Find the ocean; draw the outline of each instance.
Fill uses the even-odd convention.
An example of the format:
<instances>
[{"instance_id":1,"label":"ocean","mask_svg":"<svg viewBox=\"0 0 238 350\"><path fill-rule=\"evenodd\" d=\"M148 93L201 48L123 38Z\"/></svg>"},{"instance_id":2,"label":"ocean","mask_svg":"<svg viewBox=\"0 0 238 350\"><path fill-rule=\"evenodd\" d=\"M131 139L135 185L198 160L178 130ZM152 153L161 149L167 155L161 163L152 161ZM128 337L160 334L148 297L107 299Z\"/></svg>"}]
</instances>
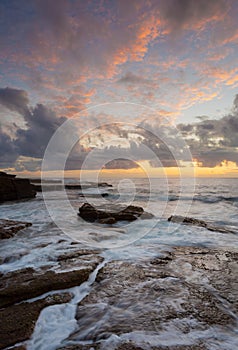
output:
<instances>
[{"instance_id":1,"label":"ocean","mask_svg":"<svg viewBox=\"0 0 238 350\"><path fill-rule=\"evenodd\" d=\"M0 255L3 262L0 266L0 272L4 273L27 267L32 267L36 269L42 266L51 266L53 257L66 252L70 243L75 242L79 247L101 248L101 254L105 259L103 263L114 260L121 261L142 261L146 258L156 257L161 252L168 250L174 246L190 246L216 248L227 248L238 249L238 234L213 232L201 227L170 223L167 219L172 215L182 215L204 220L215 225L228 228L238 233L238 179L230 178L198 178L194 181L190 179L184 179L182 185L177 178L160 179L130 179L125 180L104 178L112 187L86 187L82 190L77 189L64 191L50 191L43 193L38 193L35 199L1 204L0 209L0 218L31 222L33 225L11 239L1 241ZM75 296L71 302L63 305L56 305L45 308L38 319L35 329L27 348L31 350L42 350L46 349L45 344L49 344L47 350L54 350L75 328L75 321L74 316L77 303L87 295L96 276L100 265L84 284L70 289ZM139 205L155 216L151 219L139 219L130 223L123 222L112 226L86 222L77 215L79 207L86 201L96 206L117 210L120 206ZM230 339L229 344L223 349L230 349L235 344ZM67 183L77 183L77 179L67 179ZM230 336L235 342L235 334Z\"/></svg>"}]
</instances>

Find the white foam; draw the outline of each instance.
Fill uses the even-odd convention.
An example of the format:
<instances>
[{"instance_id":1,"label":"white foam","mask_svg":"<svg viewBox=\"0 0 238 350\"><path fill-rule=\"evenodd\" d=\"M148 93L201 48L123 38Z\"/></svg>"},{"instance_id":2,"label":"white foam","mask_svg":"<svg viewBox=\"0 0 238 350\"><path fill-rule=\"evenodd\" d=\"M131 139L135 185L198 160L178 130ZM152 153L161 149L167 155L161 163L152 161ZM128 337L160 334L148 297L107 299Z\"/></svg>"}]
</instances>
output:
<instances>
[{"instance_id":1,"label":"white foam","mask_svg":"<svg viewBox=\"0 0 238 350\"><path fill-rule=\"evenodd\" d=\"M57 349L60 345L62 341L68 337L76 328L77 324L75 316L77 305L90 291L92 283L94 282L99 269L105 265L106 261L102 262L104 263L99 264L97 268L91 274L88 280L82 284L78 287L70 288L72 289L64 290L74 294L74 298L68 303L50 306L43 309L38 319L33 333L27 345L27 350L53 350Z\"/></svg>"}]
</instances>

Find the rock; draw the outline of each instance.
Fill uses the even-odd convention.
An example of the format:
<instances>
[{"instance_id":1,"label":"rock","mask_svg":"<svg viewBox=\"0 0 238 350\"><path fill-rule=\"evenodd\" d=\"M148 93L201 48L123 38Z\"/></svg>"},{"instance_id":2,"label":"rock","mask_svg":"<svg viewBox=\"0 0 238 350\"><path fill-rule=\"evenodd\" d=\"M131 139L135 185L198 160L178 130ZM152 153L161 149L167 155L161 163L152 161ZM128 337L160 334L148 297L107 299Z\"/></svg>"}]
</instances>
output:
<instances>
[{"instance_id":1,"label":"rock","mask_svg":"<svg viewBox=\"0 0 238 350\"><path fill-rule=\"evenodd\" d=\"M114 187L112 185L105 182L100 182L102 183L98 183L98 187Z\"/></svg>"},{"instance_id":2,"label":"rock","mask_svg":"<svg viewBox=\"0 0 238 350\"><path fill-rule=\"evenodd\" d=\"M17 176L13 174L8 174L2 171L0 171L0 177L2 177L7 178L5 177L10 178L14 178Z\"/></svg>"},{"instance_id":3,"label":"rock","mask_svg":"<svg viewBox=\"0 0 238 350\"><path fill-rule=\"evenodd\" d=\"M32 184L33 188L36 192L42 192L42 188L41 184Z\"/></svg>"},{"instance_id":4,"label":"rock","mask_svg":"<svg viewBox=\"0 0 238 350\"><path fill-rule=\"evenodd\" d=\"M215 333L232 334L235 340L236 314L238 310L238 283L237 279L238 269L238 253L230 251L221 251L209 249L189 247L175 247L172 252L164 252L163 256L136 262L122 261L108 262L99 272L91 291L78 305L76 316L79 328L68 338L68 342L89 342L93 348L107 340L107 347L110 348L110 339L116 339L111 335L116 335L118 343L116 349L158 349L171 350L208 349L207 345L217 341ZM150 337L161 335L161 340L166 338L168 329L175 330L174 339L171 338L170 345L166 346L158 341L156 346L149 345ZM132 332L134 341L124 347L123 335L129 336ZM189 345L185 342L189 333L193 343ZM136 340L136 332L144 334ZM219 341L226 341L225 334ZM79 347L74 349L85 349ZM184 345L181 340L185 341Z\"/></svg>"},{"instance_id":5,"label":"rock","mask_svg":"<svg viewBox=\"0 0 238 350\"><path fill-rule=\"evenodd\" d=\"M58 293L47 297L43 299L38 300L31 303L23 303L16 305L10 306L4 309L0 310L0 349L10 346L23 341L29 339L34 329L35 324L39 316L41 310L46 307L51 305L65 303L69 302L73 296L69 293ZM21 347L17 347L16 349L21 349Z\"/></svg>"},{"instance_id":6,"label":"rock","mask_svg":"<svg viewBox=\"0 0 238 350\"><path fill-rule=\"evenodd\" d=\"M102 193L96 194L97 193L93 194L87 193L88 194L80 193L79 195L80 197L93 198L108 197L109 195L109 194L105 192L106 193Z\"/></svg>"},{"instance_id":7,"label":"rock","mask_svg":"<svg viewBox=\"0 0 238 350\"><path fill-rule=\"evenodd\" d=\"M211 224L213 223L208 223L202 220L193 218L180 216L174 215L173 215L168 218L168 221L170 221L174 223L176 223L188 225L192 225L196 226L203 227L211 231L223 233L230 233L235 234L236 232L228 228L222 226L218 226Z\"/></svg>"},{"instance_id":8,"label":"rock","mask_svg":"<svg viewBox=\"0 0 238 350\"><path fill-rule=\"evenodd\" d=\"M32 224L28 222L22 222L10 220L0 219L0 239L5 239L13 237L17 232L26 228L27 227L31 226Z\"/></svg>"},{"instance_id":9,"label":"rock","mask_svg":"<svg viewBox=\"0 0 238 350\"><path fill-rule=\"evenodd\" d=\"M58 257L59 261L59 266L57 271L49 270L45 270L49 268L43 266L40 270L35 270L32 268L27 268L7 273L1 276L0 285L0 307L5 307L21 301L42 295L44 293L54 290L59 290L79 285L87 280L96 267L103 259L103 258L97 255L85 253L85 250L82 250L81 254L78 252L74 259L66 256L64 257ZM59 270L61 269L65 270L62 272Z\"/></svg>"},{"instance_id":10,"label":"rock","mask_svg":"<svg viewBox=\"0 0 238 350\"><path fill-rule=\"evenodd\" d=\"M79 209L79 213L78 215L88 222L93 222L106 223L111 222L116 223L114 222L120 221L133 221L140 217L143 219L145 219L153 217L153 215L149 213L144 212L144 209L141 207L133 206L131 205L126 208L121 208L121 210L112 212L113 211L108 211L96 209L96 208L88 203L84 203Z\"/></svg>"},{"instance_id":11,"label":"rock","mask_svg":"<svg viewBox=\"0 0 238 350\"><path fill-rule=\"evenodd\" d=\"M113 217L107 217L109 218L101 219L100 218L99 223L102 224L110 224L108 225L115 224L117 222L115 218Z\"/></svg>"},{"instance_id":12,"label":"rock","mask_svg":"<svg viewBox=\"0 0 238 350\"><path fill-rule=\"evenodd\" d=\"M104 197L108 197L109 195L109 193L102 193L101 196Z\"/></svg>"},{"instance_id":13,"label":"rock","mask_svg":"<svg viewBox=\"0 0 238 350\"><path fill-rule=\"evenodd\" d=\"M31 198L35 198L36 192L30 182L29 179L21 178L17 178L13 175L10 175L2 172L0 178L0 202L15 200Z\"/></svg>"},{"instance_id":14,"label":"rock","mask_svg":"<svg viewBox=\"0 0 238 350\"><path fill-rule=\"evenodd\" d=\"M101 182L101 183L82 184L83 185L79 184L67 184L65 185L65 189L72 189L70 190L81 189L79 190L84 189L98 187L113 187L113 186L105 182Z\"/></svg>"},{"instance_id":15,"label":"rock","mask_svg":"<svg viewBox=\"0 0 238 350\"><path fill-rule=\"evenodd\" d=\"M81 191L82 187L80 184L79 184L67 184L69 185L65 185L65 189L71 189L69 190L80 189Z\"/></svg>"}]
</instances>

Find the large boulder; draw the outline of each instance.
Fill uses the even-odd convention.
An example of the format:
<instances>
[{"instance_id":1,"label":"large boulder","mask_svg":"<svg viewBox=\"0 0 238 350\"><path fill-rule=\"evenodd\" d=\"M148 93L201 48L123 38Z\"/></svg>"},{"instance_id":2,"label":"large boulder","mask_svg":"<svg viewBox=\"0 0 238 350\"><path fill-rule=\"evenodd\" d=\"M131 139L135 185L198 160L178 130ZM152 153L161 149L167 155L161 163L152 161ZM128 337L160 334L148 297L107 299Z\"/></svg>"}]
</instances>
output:
<instances>
[{"instance_id":1,"label":"large boulder","mask_svg":"<svg viewBox=\"0 0 238 350\"><path fill-rule=\"evenodd\" d=\"M0 202L15 200L31 198L33 198L36 196L36 192L31 184L29 179L21 178L16 178L15 175L10 175L2 172L0 178Z\"/></svg>"},{"instance_id":2,"label":"large boulder","mask_svg":"<svg viewBox=\"0 0 238 350\"><path fill-rule=\"evenodd\" d=\"M143 219L148 219L153 217L153 215L143 211L145 210L141 207L130 205L128 207L124 208L115 208L119 210L115 211L107 211L100 209L95 208L95 207L88 203L84 203L79 209L79 211L78 215L84 219L85 221L92 222L97 222L103 224L113 224L117 222L118 221L133 221L139 218L139 217Z\"/></svg>"}]
</instances>

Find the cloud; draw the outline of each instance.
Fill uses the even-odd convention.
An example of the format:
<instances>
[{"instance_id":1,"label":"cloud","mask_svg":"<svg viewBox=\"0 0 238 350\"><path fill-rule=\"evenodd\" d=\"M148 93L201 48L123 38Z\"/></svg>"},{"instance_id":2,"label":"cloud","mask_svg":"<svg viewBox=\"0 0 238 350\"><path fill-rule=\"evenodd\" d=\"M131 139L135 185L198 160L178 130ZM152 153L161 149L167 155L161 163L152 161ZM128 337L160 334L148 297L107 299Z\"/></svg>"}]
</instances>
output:
<instances>
[{"instance_id":1,"label":"cloud","mask_svg":"<svg viewBox=\"0 0 238 350\"><path fill-rule=\"evenodd\" d=\"M29 101L27 93L23 90L21 90L7 87L5 88L0 88L0 104L12 111L17 112L21 115L25 117L28 117L30 113L28 105Z\"/></svg>"},{"instance_id":2,"label":"cloud","mask_svg":"<svg viewBox=\"0 0 238 350\"><path fill-rule=\"evenodd\" d=\"M10 110L19 113L25 120L25 128L18 128L13 139L6 133L0 130L0 146L1 163L6 162L8 158L10 163L16 160L18 156L23 156L41 158L43 157L45 149L51 137L57 129L66 119L65 117L58 117L52 110L41 104L37 104L33 109L28 106L29 101L27 93L25 91L11 88L2 88L0 91L0 104Z\"/></svg>"},{"instance_id":3,"label":"cloud","mask_svg":"<svg viewBox=\"0 0 238 350\"><path fill-rule=\"evenodd\" d=\"M198 0L170 0L162 2L161 11L163 17L167 22L172 32L179 31L186 29L200 29L204 27L204 25L212 21L219 21L224 17L224 13L228 7L228 3L223 0Z\"/></svg>"},{"instance_id":4,"label":"cloud","mask_svg":"<svg viewBox=\"0 0 238 350\"><path fill-rule=\"evenodd\" d=\"M140 84L149 85L153 83L152 80L146 79L141 76L139 76L130 72L128 72L120 78L117 82L117 83L128 84Z\"/></svg>"},{"instance_id":5,"label":"cloud","mask_svg":"<svg viewBox=\"0 0 238 350\"><path fill-rule=\"evenodd\" d=\"M220 164L225 160L235 162L238 166L238 137L237 139L238 131L238 95L236 95L234 101L231 113L218 120L210 119L203 119L200 122L191 124L179 124L178 127L190 147L191 152L194 157L206 167L213 167Z\"/></svg>"},{"instance_id":6,"label":"cloud","mask_svg":"<svg viewBox=\"0 0 238 350\"><path fill-rule=\"evenodd\" d=\"M43 157L45 149L50 139L59 126L67 119L63 117L58 118L54 112L42 104L38 104L35 108L32 109L30 117L27 120L26 129L17 129L15 144L19 151L19 154L26 156L35 157Z\"/></svg>"},{"instance_id":7,"label":"cloud","mask_svg":"<svg viewBox=\"0 0 238 350\"><path fill-rule=\"evenodd\" d=\"M139 165L135 162L131 160L127 159L119 158L120 159L115 159L105 164L104 169L132 169L139 168Z\"/></svg>"},{"instance_id":8,"label":"cloud","mask_svg":"<svg viewBox=\"0 0 238 350\"><path fill-rule=\"evenodd\" d=\"M16 160L18 156L17 148L16 147L12 141L12 139L6 133L2 131L1 126L0 129L0 168L6 168L13 165Z\"/></svg>"}]
</instances>

